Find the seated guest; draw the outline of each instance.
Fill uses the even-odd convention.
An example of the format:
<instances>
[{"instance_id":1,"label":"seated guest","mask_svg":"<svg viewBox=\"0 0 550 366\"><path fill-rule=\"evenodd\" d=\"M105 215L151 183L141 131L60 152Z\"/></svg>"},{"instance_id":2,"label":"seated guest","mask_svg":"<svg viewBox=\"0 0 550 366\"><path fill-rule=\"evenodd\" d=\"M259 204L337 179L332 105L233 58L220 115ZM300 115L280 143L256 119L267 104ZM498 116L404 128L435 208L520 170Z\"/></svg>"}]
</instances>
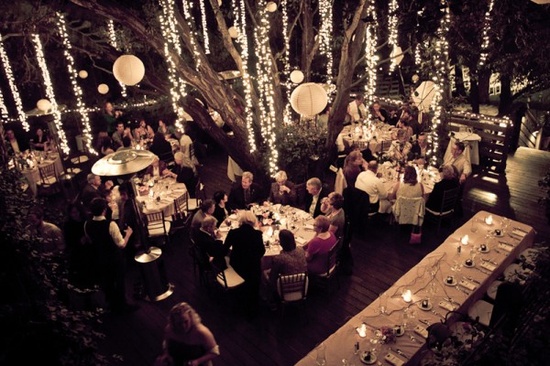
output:
<instances>
[{"instance_id":1,"label":"seated guest","mask_svg":"<svg viewBox=\"0 0 550 366\"><path fill-rule=\"evenodd\" d=\"M174 126L166 123L162 120L158 120L158 127L157 132L159 132L163 134L167 140L171 138L175 138L176 136L176 130Z\"/></svg>"},{"instance_id":2,"label":"seated guest","mask_svg":"<svg viewBox=\"0 0 550 366\"><path fill-rule=\"evenodd\" d=\"M239 211L239 227L228 232L225 242L226 247L231 249L230 260L230 264L239 275L245 280L244 287L244 310L250 314L250 312L254 313L257 309L261 279L261 259L265 252L261 230L256 230L257 222L256 216L250 211Z\"/></svg>"},{"instance_id":3,"label":"seated guest","mask_svg":"<svg viewBox=\"0 0 550 366\"><path fill-rule=\"evenodd\" d=\"M35 134L34 138L31 141L31 146L34 150L41 151L48 151L49 149L50 143L50 139L48 135L44 133L43 129L41 128L37 128Z\"/></svg>"},{"instance_id":4,"label":"seated guest","mask_svg":"<svg viewBox=\"0 0 550 366\"><path fill-rule=\"evenodd\" d=\"M8 155L12 156L21 153L25 151L30 147L25 143L25 139L19 139L17 138L13 129L6 129L5 134L6 139L6 143Z\"/></svg>"},{"instance_id":5,"label":"seated guest","mask_svg":"<svg viewBox=\"0 0 550 366\"><path fill-rule=\"evenodd\" d=\"M444 161L444 165L451 165L455 167L457 171L460 184L463 184L472 171L471 164L464 154L465 146L463 142L458 141L453 144L452 150L452 154Z\"/></svg>"},{"instance_id":6,"label":"seated guest","mask_svg":"<svg viewBox=\"0 0 550 366\"><path fill-rule=\"evenodd\" d=\"M228 203L229 207L233 210L240 209L246 209L251 204L260 202L262 198L262 194L261 187L257 184L253 182L253 173L246 171L242 175L241 182L234 183L231 189L228 199Z\"/></svg>"},{"instance_id":7,"label":"seated guest","mask_svg":"<svg viewBox=\"0 0 550 366\"><path fill-rule=\"evenodd\" d=\"M337 238L333 233L329 231L330 221L326 216L321 215L316 217L313 225L316 236L309 241L304 247L306 251L306 256L308 273L315 274L319 274L326 273L327 258L330 250L337 242Z\"/></svg>"},{"instance_id":8,"label":"seated guest","mask_svg":"<svg viewBox=\"0 0 550 366\"><path fill-rule=\"evenodd\" d=\"M153 139L155 133L154 132L152 128L146 123L145 119L141 119L139 122L139 126L134 130L134 136L137 141L144 140L148 140Z\"/></svg>"},{"instance_id":9,"label":"seated guest","mask_svg":"<svg viewBox=\"0 0 550 366\"><path fill-rule=\"evenodd\" d=\"M426 205L426 209L429 209L433 211L438 211L441 207L443 200L443 193L447 190L459 187L459 183L453 167L449 165L443 165L440 175L442 180L435 184L433 190L430 194L427 201Z\"/></svg>"},{"instance_id":10,"label":"seated guest","mask_svg":"<svg viewBox=\"0 0 550 366\"><path fill-rule=\"evenodd\" d=\"M275 182L271 186L269 201L274 204L291 205L295 205L296 201L296 192L294 188L294 183L288 180L286 172L281 170L275 174Z\"/></svg>"},{"instance_id":11,"label":"seated guest","mask_svg":"<svg viewBox=\"0 0 550 366\"><path fill-rule=\"evenodd\" d=\"M389 122L389 115L387 111L381 107L380 103L376 100L372 105L370 109L372 119L378 120L382 122L387 123Z\"/></svg>"},{"instance_id":12,"label":"seated guest","mask_svg":"<svg viewBox=\"0 0 550 366\"><path fill-rule=\"evenodd\" d=\"M112 188L113 188L114 184L111 180L107 180L104 184L101 181L101 177L96 175L90 172L87 177L87 183L84 187L81 193L80 198L85 208L89 210L91 201L95 198L100 197L105 198L109 195Z\"/></svg>"},{"instance_id":13,"label":"seated guest","mask_svg":"<svg viewBox=\"0 0 550 366\"><path fill-rule=\"evenodd\" d=\"M217 220L217 224L218 226L228 217L230 213L227 206L228 198L227 194L223 191L218 191L213 194L213 199L215 203L215 209L213 215Z\"/></svg>"},{"instance_id":14,"label":"seated guest","mask_svg":"<svg viewBox=\"0 0 550 366\"><path fill-rule=\"evenodd\" d=\"M198 175L195 166L180 150L174 154L175 165L173 166L169 175L176 179L177 183L184 183L186 186L189 193L190 197L195 198L196 191L196 187L198 180Z\"/></svg>"},{"instance_id":15,"label":"seated guest","mask_svg":"<svg viewBox=\"0 0 550 366\"><path fill-rule=\"evenodd\" d=\"M131 129L128 127L127 126L124 130L123 136L122 139L122 147L118 148L121 149L131 149L133 145L134 141L133 137L132 136Z\"/></svg>"},{"instance_id":16,"label":"seated guest","mask_svg":"<svg viewBox=\"0 0 550 366\"><path fill-rule=\"evenodd\" d=\"M321 205L322 199L328 195L328 192L323 187L320 179L315 177L309 179L306 183L306 193L304 210L309 213L312 217L316 217L321 214Z\"/></svg>"},{"instance_id":17,"label":"seated guest","mask_svg":"<svg viewBox=\"0 0 550 366\"><path fill-rule=\"evenodd\" d=\"M150 151L159 157L162 161L167 162L174 160L171 143L167 141L162 133L156 132L153 138L153 142L149 148L149 152Z\"/></svg>"},{"instance_id":18,"label":"seated guest","mask_svg":"<svg viewBox=\"0 0 550 366\"><path fill-rule=\"evenodd\" d=\"M344 161L343 172L346 182L347 186L352 188L355 184L357 177L362 171L366 170L367 164L363 157L362 153L358 150L352 150L346 157Z\"/></svg>"},{"instance_id":19,"label":"seated guest","mask_svg":"<svg viewBox=\"0 0 550 366\"><path fill-rule=\"evenodd\" d=\"M428 128L429 122L429 117L428 113L421 112L415 105L411 111L412 118L409 124L413 130L414 135L418 135L424 132Z\"/></svg>"},{"instance_id":20,"label":"seated guest","mask_svg":"<svg viewBox=\"0 0 550 366\"><path fill-rule=\"evenodd\" d=\"M368 114L364 102L364 96L361 94L357 94L354 100L348 104L346 121L348 121L351 123L356 123L366 118Z\"/></svg>"},{"instance_id":21,"label":"seated guest","mask_svg":"<svg viewBox=\"0 0 550 366\"><path fill-rule=\"evenodd\" d=\"M207 217L212 217L215 209L215 201L211 199L207 199L201 202L200 207L194 215L191 222L191 233L194 237L200 228L203 220Z\"/></svg>"},{"instance_id":22,"label":"seated guest","mask_svg":"<svg viewBox=\"0 0 550 366\"><path fill-rule=\"evenodd\" d=\"M119 120L116 124L115 130L111 136L112 142L112 149L117 150L121 147L123 147L123 143L122 140L124 136L124 132L125 128L124 126L124 122L120 121Z\"/></svg>"},{"instance_id":23,"label":"seated guest","mask_svg":"<svg viewBox=\"0 0 550 366\"><path fill-rule=\"evenodd\" d=\"M406 161L409 155L412 145L408 141L406 130L400 129L397 131L396 140L392 141L391 145L387 153L387 154L392 160L399 161Z\"/></svg>"},{"instance_id":24,"label":"seated guest","mask_svg":"<svg viewBox=\"0 0 550 366\"><path fill-rule=\"evenodd\" d=\"M171 175L173 173L167 168L167 164L163 161L160 160L158 156L153 157L153 161L149 167L145 170L145 174L148 174L153 178L157 177L158 178Z\"/></svg>"},{"instance_id":25,"label":"seated guest","mask_svg":"<svg viewBox=\"0 0 550 366\"><path fill-rule=\"evenodd\" d=\"M368 169L358 175L355 187L356 188L368 193L371 206L369 210L370 212L391 213L391 204L388 199L388 191L381 179L377 176L378 166L378 162L374 161L368 162Z\"/></svg>"},{"instance_id":26,"label":"seated guest","mask_svg":"<svg viewBox=\"0 0 550 366\"><path fill-rule=\"evenodd\" d=\"M222 270L227 267L225 257L228 253L228 249L220 239L216 232L217 224L216 218L212 216L207 216L201 221L199 230L195 233L195 241L200 250L209 257L213 258L212 263L217 269Z\"/></svg>"},{"instance_id":27,"label":"seated guest","mask_svg":"<svg viewBox=\"0 0 550 366\"><path fill-rule=\"evenodd\" d=\"M420 133L417 138L417 140L413 143L409 153L409 159L425 158L427 153L428 145L427 137L424 133Z\"/></svg>"},{"instance_id":28,"label":"seated guest","mask_svg":"<svg viewBox=\"0 0 550 366\"><path fill-rule=\"evenodd\" d=\"M64 251L65 247L65 243L62 230L54 224L44 221L44 211L39 207L33 207L29 212L27 218L28 222L27 231L32 236L36 236L42 239L40 242L40 247L36 248L39 253L60 253Z\"/></svg>"},{"instance_id":29,"label":"seated guest","mask_svg":"<svg viewBox=\"0 0 550 366\"><path fill-rule=\"evenodd\" d=\"M116 151L113 147L113 143L112 139L109 135L103 134L102 134L98 136L97 144L97 148L96 149L100 151L102 155L107 155L112 153Z\"/></svg>"},{"instance_id":30,"label":"seated guest","mask_svg":"<svg viewBox=\"0 0 550 366\"><path fill-rule=\"evenodd\" d=\"M337 238L341 238L344 234L344 230L346 219L344 209L344 197L340 194L335 192L331 192L327 197L323 199L321 210L326 217L330 220L330 224L329 231L333 233Z\"/></svg>"}]
</instances>

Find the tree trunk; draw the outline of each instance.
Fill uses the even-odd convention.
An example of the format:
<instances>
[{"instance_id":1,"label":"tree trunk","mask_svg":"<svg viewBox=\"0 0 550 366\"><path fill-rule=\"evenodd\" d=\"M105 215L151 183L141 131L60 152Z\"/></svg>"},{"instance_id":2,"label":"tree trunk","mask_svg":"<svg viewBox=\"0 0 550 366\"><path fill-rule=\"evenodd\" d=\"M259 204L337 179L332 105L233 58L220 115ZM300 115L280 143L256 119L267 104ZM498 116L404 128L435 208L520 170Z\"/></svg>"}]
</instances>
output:
<instances>
[{"instance_id":1,"label":"tree trunk","mask_svg":"<svg viewBox=\"0 0 550 366\"><path fill-rule=\"evenodd\" d=\"M463 74L463 70L460 64L456 63L458 64L455 64L455 84L456 92L457 96L464 96L466 95L466 91L464 85Z\"/></svg>"},{"instance_id":2,"label":"tree trunk","mask_svg":"<svg viewBox=\"0 0 550 366\"><path fill-rule=\"evenodd\" d=\"M511 83L511 78L507 75L501 74L500 76L501 90L499 104L499 115L503 115L507 114L512 106L512 102Z\"/></svg>"},{"instance_id":3,"label":"tree trunk","mask_svg":"<svg viewBox=\"0 0 550 366\"><path fill-rule=\"evenodd\" d=\"M480 109L480 101L478 83L478 75L470 69L470 102L473 114L474 113L479 113Z\"/></svg>"},{"instance_id":4,"label":"tree trunk","mask_svg":"<svg viewBox=\"0 0 550 366\"><path fill-rule=\"evenodd\" d=\"M478 86L479 100L480 104L490 104L489 91L489 90L491 71L487 69L483 69L477 74L479 75Z\"/></svg>"}]
</instances>

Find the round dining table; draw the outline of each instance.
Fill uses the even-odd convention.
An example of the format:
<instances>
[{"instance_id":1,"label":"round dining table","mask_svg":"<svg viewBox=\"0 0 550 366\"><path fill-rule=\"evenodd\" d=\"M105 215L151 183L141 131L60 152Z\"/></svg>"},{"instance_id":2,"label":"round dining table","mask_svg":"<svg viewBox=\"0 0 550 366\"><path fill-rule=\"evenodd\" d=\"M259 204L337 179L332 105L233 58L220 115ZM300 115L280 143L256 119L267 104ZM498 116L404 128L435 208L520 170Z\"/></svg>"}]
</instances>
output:
<instances>
[{"instance_id":1,"label":"round dining table","mask_svg":"<svg viewBox=\"0 0 550 366\"><path fill-rule=\"evenodd\" d=\"M63 164L60 157L59 153L53 152L43 152L35 151L32 158L33 166L22 170L21 172L27 181L30 189L34 196L37 192L37 186L41 180L39 169L40 167L44 167L55 163L55 170L58 176L64 172Z\"/></svg>"},{"instance_id":2,"label":"round dining table","mask_svg":"<svg viewBox=\"0 0 550 366\"><path fill-rule=\"evenodd\" d=\"M173 177L163 177L159 178L154 178L150 179L146 182L142 182L138 187L138 195L135 199L142 204L142 210L144 214L155 212L163 211L165 217L169 217L175 213L175 209L174 200L187 192L187 189L184 183L178 183Z\"/></svg>"}]
</instances>

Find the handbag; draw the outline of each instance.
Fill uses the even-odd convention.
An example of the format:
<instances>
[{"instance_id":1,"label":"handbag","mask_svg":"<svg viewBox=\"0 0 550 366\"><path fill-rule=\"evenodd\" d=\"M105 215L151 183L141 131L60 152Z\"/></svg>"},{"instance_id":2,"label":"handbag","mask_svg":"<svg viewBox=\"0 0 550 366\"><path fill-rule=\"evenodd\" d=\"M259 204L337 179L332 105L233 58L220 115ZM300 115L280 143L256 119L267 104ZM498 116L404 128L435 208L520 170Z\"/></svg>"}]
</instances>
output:
<instances>
[{"instance_id":1,"label":"handbag","mask_svg":"<svg viewBox=\"0 0 550 366\"><path fill-rule=\"evenodd\" d=\"M422 235L422 231L421 226L413 226L410 236L409 244L419 244L421 243Z\"/></svg>"}]
</instances>

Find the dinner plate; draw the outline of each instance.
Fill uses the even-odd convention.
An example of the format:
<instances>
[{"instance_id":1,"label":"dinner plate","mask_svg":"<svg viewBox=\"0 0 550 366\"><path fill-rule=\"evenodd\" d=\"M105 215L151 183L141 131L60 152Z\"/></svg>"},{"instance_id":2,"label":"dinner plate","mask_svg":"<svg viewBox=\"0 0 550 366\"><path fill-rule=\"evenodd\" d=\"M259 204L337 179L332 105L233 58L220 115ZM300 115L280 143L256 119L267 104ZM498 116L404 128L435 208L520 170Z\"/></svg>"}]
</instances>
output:
<instances>
[{"instance_id":1,"label":"dinner plate","mask_svg":"<svg viewBox=\"0 0 550 366\"><path fill-rule=\"evenodd\" d=\"M373 353L371 351L371 356L369 360L366 359L366 358L368 351L366 351L361 354L360 359L362 363L369 365L375 364L377 361L377 356Z\"/></svg>"},{"instance_id":2,"label":"dinner plate","mask_svg":"<svg viewBox=\"0 0 550 366\"><path fill-rule=\"evenodd\" d=\"M452 287L457 285L457 281L456 278L453 277L453 281L452 283L448 283L446 280L446 279L443 281L446 286L448 286Z\"/></svg>"},{"instance_id":3,"label":"dinner plate","mask_svg":"<svg viewBox=\"0 0 550 366\"><path fill-rule=\"evenodd\" d=\"M487 253L491 250L490 249L487 245L485 248L485 250L483 250L480 248L477 250L481 253Z\"/></svg>"},{"instance_id":4,"label":"dinner plate","mask_svg":"<svg viewBox=\"0 0 550 366\"><path fill-rule=\"evenodd\" d=\"M495 232L493 232L493 235L496 237L503 237L504 235L502 231L501 230L500 234L498 234Z\"/></svg>"},{"instance_id":5,"label":"dinner plate","mask_svg":"<svg viewBox=\"0 0 550 366\"><path fill-rule=\"evenodd\" d=\"M430 302L428 302L428 306L427 307L423 307L422 305L422 301L421 301L417 303L417 305L420 309L424 311L428 311L432 310L433 306L434 305Z\"/></svg>"},{"instance_id":6,"label":"dinner plate","mask_svg":"<svg viewBox=\"0 0 550 366\"><path fill-rule=\"evenodd\" d=\"M468 264L465 260L464 265L464 266L468 268L472 268L475 267L475 262L472 261L471 264Z\"/></svg>"}]
</instances>

